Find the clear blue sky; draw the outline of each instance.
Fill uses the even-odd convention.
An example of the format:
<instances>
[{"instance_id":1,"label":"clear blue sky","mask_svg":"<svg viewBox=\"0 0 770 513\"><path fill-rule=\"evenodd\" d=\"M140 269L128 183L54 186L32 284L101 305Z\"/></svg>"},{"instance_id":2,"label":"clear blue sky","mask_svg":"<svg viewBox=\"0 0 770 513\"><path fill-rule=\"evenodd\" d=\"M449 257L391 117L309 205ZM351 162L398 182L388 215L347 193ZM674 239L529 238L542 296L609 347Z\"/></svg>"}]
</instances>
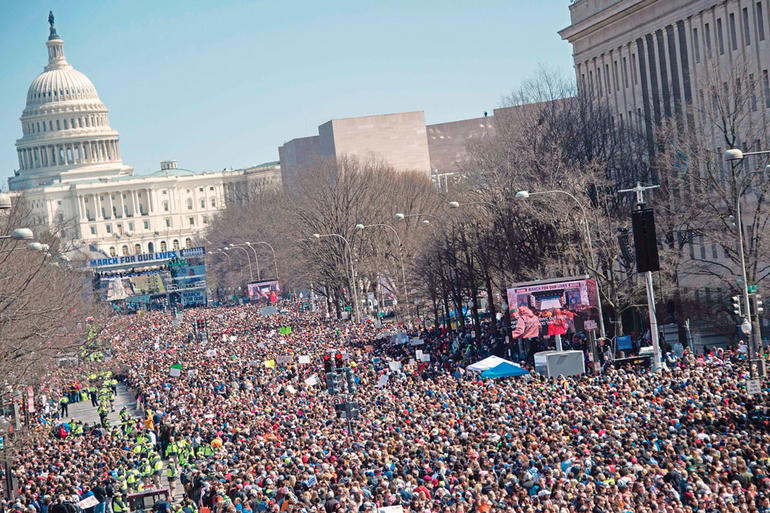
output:
<instances>
[{"instance_id":1,"label":"clear blue sky","mask_svg":"<svg viewBox=\"0 0 770 513\"><path fill-rule=\"evenodd\" d=\"M569 24L568 0L430 0L344 1L146 0L74 1L3 0L0 9L0 43L3 73L0 82L0 179L3 189L17 164L14 142L21 134L20 120L28 86L46 65L47 14L52 8L68 61L91 79L108 109L111 126L120 132L123 160L141 174L157 170L162 159L177 159L181 167L197 170L241 167L278 159L277 146L293 138L316 134L317 126L332 118L424 109L428 124L478 116L500 104L502 98L543 65L572 73L571 48L556 32Z\"/></svg>"}]
</instances>

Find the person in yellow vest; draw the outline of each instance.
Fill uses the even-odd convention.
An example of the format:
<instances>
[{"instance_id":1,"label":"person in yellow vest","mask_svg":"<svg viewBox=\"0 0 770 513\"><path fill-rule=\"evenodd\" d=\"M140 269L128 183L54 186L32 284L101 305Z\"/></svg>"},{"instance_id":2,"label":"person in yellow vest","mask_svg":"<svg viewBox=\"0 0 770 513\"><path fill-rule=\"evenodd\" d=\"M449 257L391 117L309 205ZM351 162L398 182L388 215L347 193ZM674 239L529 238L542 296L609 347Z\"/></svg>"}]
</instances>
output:
<instances>
[{"instance_id":1,"label":"person in yellow vest","mask_svg":"<svg viewBox=\"0 0 770 513\"><path fill-rule=\"evenodd\" d=\"M168 484L170 496L172 502L175 494L176 487L176 483L178 476L177 468L172 460L168 466L166 470Z\"/></svg>"},{"instance_id":2,"label":"person in yellow vest","mask_svg":"<svg viewBox=\"0 0 770 513\"><path fill-rule=\"evenodd\" d=\"M67 416L69 416L68 413L68 408L69 400L66 396L62 396L59 401L60 413L60 417L63 418Z\"/></svg>"},{"instance_id":3,"label":"person in yellow vest","mask_svg":"<svg viewBox=\"0 0 770 513\"><path fill-rule=\"evenodd\" d=\"M163 468L163 461L158 457L155 461L153 465L153 481L156 487L160 487L161 476Z\"/></svg>"},{"instance_id":4,"label":"person in yellow vest","mask_svg":"<svg viewBox=\"0 0 770 513\"><path fill-rule=\"evenodd\" d=\"M140 472L136 468L132 468L127 472L126 477L126 483L133 491L137 491L141 476Z\"/></svg>"},{"instance_id":5,"label":"person in yellow vest","mask_svg":"<svg viewBox=\"0 0 770 513\"><path fill-rule=\"evenodd\" d=\"M124 491L118 495L115 495L112 500L112 509L113 513L128 513L128 507L126 503L126 495Z\"/></svg>"}]
</instances>

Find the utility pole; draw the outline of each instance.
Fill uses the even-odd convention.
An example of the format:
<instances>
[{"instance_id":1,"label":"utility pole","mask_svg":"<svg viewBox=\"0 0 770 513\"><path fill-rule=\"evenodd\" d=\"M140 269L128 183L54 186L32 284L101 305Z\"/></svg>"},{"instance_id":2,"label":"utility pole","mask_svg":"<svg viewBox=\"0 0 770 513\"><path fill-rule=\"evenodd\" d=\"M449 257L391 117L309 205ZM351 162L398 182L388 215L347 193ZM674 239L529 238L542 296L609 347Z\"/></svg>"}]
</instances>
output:
<instances>
[{"instance_id":1,"label":"utility pole","mask_svg":"<svg viewBox=\"0 0 770 513\"><path fill-rule=\"evenodd\" d=\"M661 358L653 283L652 271L659 270L659 263L653 213L652 209L645 208L644 199L644 191L658 188L659 185L642 186L638 181L636 186L630 189L619 190L620 194L632 192L636 194L637 208L632 214L637 265L637 271L645 274L645 279L649 314L650 332L653 345L653 353L652 372L659 372L661 368Z\"/></svg>"}]
</instances>

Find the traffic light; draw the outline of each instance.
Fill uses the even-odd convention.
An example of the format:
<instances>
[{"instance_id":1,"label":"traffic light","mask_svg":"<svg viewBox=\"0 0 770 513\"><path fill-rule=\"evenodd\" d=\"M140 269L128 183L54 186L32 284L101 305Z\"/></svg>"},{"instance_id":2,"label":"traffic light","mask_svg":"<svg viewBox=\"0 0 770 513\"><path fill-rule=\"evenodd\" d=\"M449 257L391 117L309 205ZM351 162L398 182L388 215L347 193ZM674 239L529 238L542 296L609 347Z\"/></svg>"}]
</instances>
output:
<instances>
[{"instance_id":1,"label":"traffic light","mask_svg":"<svg viewBox=\"0 0 770 513\"><path fill-rule=\"evenodd\" d=\"M196 319L196 325L195 323L196 331L204 331L205 329L205 319Z\"/></svg>"},{"instance_id":2,"label":"traffic light","mask_svg":"<svg viewBox=\"0 0 770 513\"><path fill-rule=\"evenodd\" d=\"M343 358L341 352L337 352L335 355L335 360L336 368L341 369L344 367Z\"/></svg>"},{"instance_id":3,"label":"traffic light","mask_svg":"<svg viewBox=\"0 0 770 513\"><path fill-rule=\"evenodd\" d=\"M356 392L356 387L355 378L353 372L351 368L345 368L345 377L347 384L348 389L348 393L352 394Z\"/></svg>"},{"instance_id":4,"label":"traffic light","mask_svg":"<svg viewBox=\"0 0 770 513\"><path fill-rule=\"evenodd\" d=\"M732 299L733 311L735 315L740 317L742 315L741 308L740 300L740 296L733 296Z\"/></svg>"},{"instance_id":5,"label":"traffic light","mask_svg":"<svg viewBox=\"0 0 770 513\"><path fill-rule=\"evenodd\" d=\"M757 295L755 297L756 313L757 315L762 314L764 310L763 308L763 304L761 296Z\"/></svg>"},{"instance_id":6,"label":"traffic light","mask_svg":"<svg viewBox=\"0 0 770 513\"><path fill-rule=\"evenodd\" d=\"M334 405L336 415L340 418L346 418L354 419L360 416L360 409L358 403L354 402L341 402Z\"/></svg>"},{"instance_id":7,"label":"traffic light","mask_svg":"<svg viewBox=\"0 0 770 513\"><path fill-rule=\"evenodd\" d=\"M323 355L323 359L324 371L327 374L331 372L332 370L332 365L331 354L327 353Z\"/></svg>"},{"instance_id":8,"label":"traffic light","mask_svg":"<svg viewBox=\"0 0 770 513\"><path fill-rule=\"evenodd\" d=\"M342 377L335 372L330 372L326 374L326 382L327 390L331 395L336 395L342 392Z\"/></svg>"}]
</instances>

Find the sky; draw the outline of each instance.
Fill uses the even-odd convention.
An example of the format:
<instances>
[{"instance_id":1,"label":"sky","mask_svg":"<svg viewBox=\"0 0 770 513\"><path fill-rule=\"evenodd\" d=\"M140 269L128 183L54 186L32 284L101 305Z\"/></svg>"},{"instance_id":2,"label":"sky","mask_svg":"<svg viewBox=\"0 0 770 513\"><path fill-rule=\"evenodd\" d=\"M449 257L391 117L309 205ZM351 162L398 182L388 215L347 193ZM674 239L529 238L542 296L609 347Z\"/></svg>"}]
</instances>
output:
<instances>
[{"instance_id":1,"label":"sky","mask_svg":"<svg viewBox=\"0 0 770 513\"><path fill-rule=\"evenodd\" d=\"M0 183L3 189L18 163L14 142L22 135L19 119L25 105L27 88L47 63L48 10L53 10L68 62L91 79L108 109L110 125L120 133L122 159L140 175L156 171L161 160L177 160L180 167L196 171L245 167L278 159L278 146L291 139L317 134L317 126L333 118L423 110L428 124L476 117L501 105L503 98L543 66L572 75L571 47L556 32L569 25L568 0L379 0L285 0L281 1L209 0L125 0L95 1L47 0L1 0L0 5L0 60L3 70L0 86Z\"/></svg>"}]
</instances>

